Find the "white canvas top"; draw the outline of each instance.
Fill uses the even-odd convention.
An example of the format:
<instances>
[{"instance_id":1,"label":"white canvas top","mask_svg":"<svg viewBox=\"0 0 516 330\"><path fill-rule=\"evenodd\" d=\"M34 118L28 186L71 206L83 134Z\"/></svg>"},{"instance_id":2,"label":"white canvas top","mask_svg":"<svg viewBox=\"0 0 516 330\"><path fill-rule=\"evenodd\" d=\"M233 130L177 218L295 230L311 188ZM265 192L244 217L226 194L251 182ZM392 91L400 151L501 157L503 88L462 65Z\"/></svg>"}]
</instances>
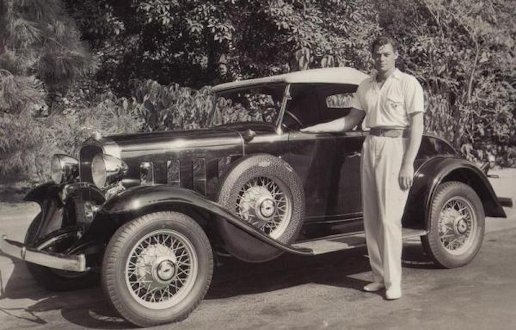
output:
<instances>
[{"instance_id":1,"label":"white canvas top","mask_svg":"<svg viewBox=\"0 0 516 330\"><path fill-rule=\"evenodd\" d=\"M225 90L237 89L256 85L260 85L274 83L316 83L339 84L348 84L359 85L361 81L368 77L366 74L353 68L347 67L337 67L333 68L324 68L299 71L267 77L225 83L214 86L212 91L217 92Z\"/></svg>"}]
</instances>

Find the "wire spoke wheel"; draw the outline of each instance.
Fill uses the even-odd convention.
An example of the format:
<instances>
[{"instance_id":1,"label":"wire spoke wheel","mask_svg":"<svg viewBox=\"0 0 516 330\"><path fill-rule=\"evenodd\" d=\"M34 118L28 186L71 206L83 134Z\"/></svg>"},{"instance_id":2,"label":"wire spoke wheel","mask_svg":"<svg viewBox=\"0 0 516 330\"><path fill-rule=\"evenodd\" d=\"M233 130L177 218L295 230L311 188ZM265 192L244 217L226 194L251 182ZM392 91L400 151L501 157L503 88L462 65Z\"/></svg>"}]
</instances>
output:
<instances>
[{"instance_id":1,"label":"wire spoke wheel","mask_svg":"<svg viewBox=\"0 0 516 330\"><path fill-rule=\"evenodd\" d=\"M196 253L190 242L180 233L170 230L158 230L147 235L139 241L131 252L126 265L126 283L132 296L144 306L153 309L161 309L173 306L183 299L193 287L198 270L198 262Z\"/></svg>"},{"instance_id":2,"label":"wire spoke wheel","mask_svg":"<svg viewBox=\"0 0 516 330\"><path fill-rule=\"evenodd\" d=\"M113 235L106 249L104 256L102 271L102 283L105 291L113 306L122 316L135 325L146 327L183 320L192 312L201 301L209 288L213 272L213 252L208 238L202 227L191 217L182 213L170 211L163 211L144 215L121 226Z\"/></svg>"},{"instance_id":3,"label":"wire spoke wheel","mask_svg":"<svg viewBox=\"0 0 516 330\"><path fill-rule=\"evenodd\" d=\"M483 239L485 227L485 216L482 203L477 194L472 188L463 182L450 181L441 184L437 187L431 205L429 212L428 227L429 231L427 235L422 236L422 240L423 246L426 252L439 267L450 268L460 267L467 264L473 259L480 249Z\"/></svg>"},{"instance_id":4,"label":"wire spoke wheel","mask_svg":"<svg viewBox=\"0 0 516 330\"><path fill-rule=\"evenodd\" d=\"M282 235L289 224L292 212L292 204L284 192L285 188L281 182L277 182L268 177L261 176L253 178L243 185L238 194L238 197L236 201L235 210L238 216L244 220L250 223L273 238L277 238Z\"/></svg>"},{"instance_id":5,"label":"wire spoke wheel","mask_svg":"<svg viewBox=\"0 0 516 330\"><path fill-rule=\"evenodd\" d=\"M476 215L470 202L464 198L460 197L453 197L446 202L442 207L439 219L439 234L440 240L443 246L450 254L459 255L470 248L473 243L473 237L475 237L477 225Z\"/></svg>"}]
</instances>

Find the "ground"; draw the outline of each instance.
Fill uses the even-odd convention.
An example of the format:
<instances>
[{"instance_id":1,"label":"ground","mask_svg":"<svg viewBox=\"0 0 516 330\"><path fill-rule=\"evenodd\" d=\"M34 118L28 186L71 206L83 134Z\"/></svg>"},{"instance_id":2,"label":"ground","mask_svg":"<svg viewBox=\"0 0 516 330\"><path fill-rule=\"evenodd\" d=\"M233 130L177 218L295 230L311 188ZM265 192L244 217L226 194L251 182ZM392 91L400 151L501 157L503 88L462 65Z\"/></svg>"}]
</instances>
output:
<instances>
[{"instance_id":1,"label":"ground","mask_svg":"<svg viewBox=\"0 0 516 330\"><path fill-rule=\"evenodd\" d=\"M382 294L366 293L360 290L371 276L365 248L312 257L285 255L271 262L263 264L248 264L231 259L224 259L221 266L216 269L211 287L204 301L185 321L157 328L168 329L388 329L512 329L516 328L516 228L516 209L507 209L508 219L487 218L487 233L479 254L468 266L452 270L438 269L423 255L419 240L407 241L404 246L403 297L396 301L386 301ZM36 285L22 262L0 255L1 284L0 309L0 329L77 329L81 328L100 329L133 328L130 324L119 318L106 301L100 287L90 289L58 294L45 291ZM0 233L21 241L30 220L39 209L36 204L19 203L11 196L8 202L0 202ZM491 180L498 195L516 199L516 170L497 171L501 178Z\"/></svg>"}]
</instances>

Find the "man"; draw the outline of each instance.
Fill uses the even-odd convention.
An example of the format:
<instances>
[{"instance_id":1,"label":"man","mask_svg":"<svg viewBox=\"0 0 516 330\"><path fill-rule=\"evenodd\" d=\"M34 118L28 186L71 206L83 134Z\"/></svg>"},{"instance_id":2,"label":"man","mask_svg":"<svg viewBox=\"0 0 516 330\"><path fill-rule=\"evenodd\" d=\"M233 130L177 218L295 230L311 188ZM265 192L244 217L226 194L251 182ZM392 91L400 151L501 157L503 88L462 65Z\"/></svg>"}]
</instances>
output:
<instances>
[{"instance_id":1,"label":"man","mask_svg":"<svg viewBox=\"0 0 516 330\"><path fill-rule=\"evenodd\" d=\"M372 43L372 55L376 72L360 84L354 98L351 112L345 117L329 122L305 128L302 132L335 132L351 130L365 117L366 126L370 128L370 133L365 140L362 151L361 172L364 225L369 257L373 275L373 282L364 287L364 291L373 292L386 288L386 298L390 300L401 298L401 264L402 238L401 221L409 190L412 184L414 172L413 164L420 145L423 129L423 117L424 107L422 87L414 77L398 70L395 65L398 54L395 41L389 37L381 36Z\"/></svg>"}]
</instances>

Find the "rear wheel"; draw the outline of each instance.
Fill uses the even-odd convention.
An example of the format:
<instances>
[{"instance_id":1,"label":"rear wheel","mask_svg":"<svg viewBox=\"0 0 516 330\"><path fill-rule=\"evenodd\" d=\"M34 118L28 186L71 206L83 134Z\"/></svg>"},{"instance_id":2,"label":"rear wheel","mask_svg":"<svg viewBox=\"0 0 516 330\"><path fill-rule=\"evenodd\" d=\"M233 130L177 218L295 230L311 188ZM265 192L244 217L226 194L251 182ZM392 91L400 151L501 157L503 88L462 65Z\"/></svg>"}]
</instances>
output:
<instances>
[{"instance_id":1,"label":"rear wheel","mask_svg":"<svg viewBox=\"0 0 516 330\"><path fill-rule=\"evenodd\" d=\"M485 228L485 217L482 203L474 190L467 185L461 182L446 182L438 187L431 204L429 224L429 233L422 237L423 247L437 265L446 268L453 268L462 266L468 264L477 254L482 244Z\"/></svg>"},{"instance_id":2,"label":"rear wheel","mask_svg":"<svg viewBox=\"0 0 516 330\"><path fill-rule=\"evenodd\" d=\"M115 309L127 320L138 326L148 327L182 320L188 316L202 300L209 287L213 271L213 259L212 250L208 239L202 228L191 218L181 213L173 212L157 212L140 217L119 228L112 237L105 253L102 270L102 283L105 291Z\"/></svg>"},{"instance_id":3,"label":"rear wheel","mask_svg":"<svg viewBox=\"0 0 516 330\"><path fill-rule=\"evenodd\" d=\"M31 274L38 284L50 291L68 291L90 287L98 282L98 274L94 273L90 271L86 272L74 272L55 269L31 263L26 263L28 269ZM64 251L74 243L78 238L78 230L73 230L56 232L42 239L38 239L37 234L37 230L40 225L41 219L41 214L38 214L33 220L28 229L24 240L25 246L37 249L43 251L59 253Z\"/></svg>"}]
</instances>

